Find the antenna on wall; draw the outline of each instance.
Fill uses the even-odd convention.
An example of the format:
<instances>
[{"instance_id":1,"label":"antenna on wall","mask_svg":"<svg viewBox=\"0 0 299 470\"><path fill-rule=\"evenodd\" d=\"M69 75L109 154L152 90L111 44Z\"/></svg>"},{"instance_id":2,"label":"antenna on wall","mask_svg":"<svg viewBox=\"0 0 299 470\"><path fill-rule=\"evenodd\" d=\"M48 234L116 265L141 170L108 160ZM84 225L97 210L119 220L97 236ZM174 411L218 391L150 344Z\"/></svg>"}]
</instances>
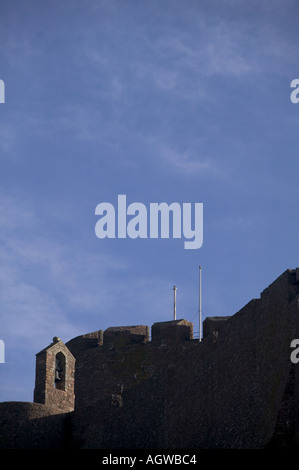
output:
<instances>
[{"instance_id":1,"label":"antenna on wall","mask_svg":"<svg viewBox=\"0 0 299 470\"><path fill-rule=\"evenodd\" d=\"M201 319L202 315L202 297L201 280L201 271L202 267L200 265L199 267L199 340L201 343L202 329L202 323Z\"/></svg>"},{"instance_id":2,"label":"antenna on wall","mask_svg":"<svg viewBox=\"0 0 299 470\"><path fill-rule=\"evenodd\" d=\"M176 320L176 293L177 287L175 286L173 287L174 295L174 313L173 311L174 318L172 319Z\"/></svg>"}]
</instances>

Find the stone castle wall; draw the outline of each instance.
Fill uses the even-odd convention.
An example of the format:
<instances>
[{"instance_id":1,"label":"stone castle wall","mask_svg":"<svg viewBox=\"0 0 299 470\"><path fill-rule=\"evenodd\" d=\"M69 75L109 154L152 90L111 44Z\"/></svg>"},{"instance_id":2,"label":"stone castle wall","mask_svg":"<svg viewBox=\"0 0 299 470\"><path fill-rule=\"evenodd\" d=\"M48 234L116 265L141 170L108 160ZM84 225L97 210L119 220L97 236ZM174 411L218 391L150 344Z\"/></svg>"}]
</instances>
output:
<instances>
[{"instance_id":1,"label":"stone castle wall","mask_svg":"<svg viewBox=\"0 0 299 470\"><path fill-rule=\"evenodd\" d=\"M76 360L75 377L75 410L70 413L58 413L47 417L46 405L32 404L33 408L37 406L45 407L44 416L28 419L25 413L21 420L29 437L34 428L38 433L41 426L46 426L50 448L60 441L61 447L82 448L261 448L267 446L290 446L298 443L299 418L298 399L298 370L290 360L290 343L295 338L299 338L298 307L299 291L298 270L288 270L260 294L260 298L251 301L232 317L211 317L205 320L203 327L204 336L202 341L193 340L193 325L183 320L159 323L152 326L152 336L149 342L149 330L147 326L119 327L92 333L73 339L66 345ZM0 404L7 423L13 423L13 405ZM59 423L55 442L51 429L55 420ZM5 435L1 425L2 415L0 411L0 443Z\"/></svg>"},{"instance_id":2,"label":"stone castle wall","mask_svg":"<svg viewBox=\"0 0 299 470\"><path fill-rule=\"evenodd\" d=\"M69 435L68 430L69 414L61 414L59 408L52 406L35 403L21 402L2 402L0 405L0 449L59 449L67 445Z\"/></svg>"}]
</instances>

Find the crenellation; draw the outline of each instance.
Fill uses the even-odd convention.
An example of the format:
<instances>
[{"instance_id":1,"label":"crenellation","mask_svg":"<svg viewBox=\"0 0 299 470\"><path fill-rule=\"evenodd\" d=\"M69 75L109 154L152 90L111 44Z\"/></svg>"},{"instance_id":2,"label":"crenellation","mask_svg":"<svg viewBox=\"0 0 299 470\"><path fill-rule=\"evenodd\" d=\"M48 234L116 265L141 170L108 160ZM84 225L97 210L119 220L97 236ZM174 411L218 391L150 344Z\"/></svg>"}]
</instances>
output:
<instances>
[{"instance_id":1,"label":"crenellation","mask_svg":"<svg viewBox=\"0 0 299 470\"><path fill-rule=\"evenodd\" d=\"M47 429L49 448L64 447L66 441L70 448L262 448L273 445L294 446L299 444L299 415L294 407L299 395L299 377L290 359L290 343L299 333L298 299L299 295L299 270L287 270L263 291L259 298L250 301L233 316L209 316L203 321L203 341L193 338L193 323L183 319L154 323L151 327L142 325L111 327L79 336L65 343L55 336L52 343L36 355L36 372L33 404L16 405L0 404L0 447L12 447L16 443L15 434L23 432L18 445L28 446L29 436L41 435ZM13 418L18 411L21 417L17 428L14 427ZM288 426L291 417L293 433ZM47 442L45 436L40 442Z\"/></svg>"}]
</instances>

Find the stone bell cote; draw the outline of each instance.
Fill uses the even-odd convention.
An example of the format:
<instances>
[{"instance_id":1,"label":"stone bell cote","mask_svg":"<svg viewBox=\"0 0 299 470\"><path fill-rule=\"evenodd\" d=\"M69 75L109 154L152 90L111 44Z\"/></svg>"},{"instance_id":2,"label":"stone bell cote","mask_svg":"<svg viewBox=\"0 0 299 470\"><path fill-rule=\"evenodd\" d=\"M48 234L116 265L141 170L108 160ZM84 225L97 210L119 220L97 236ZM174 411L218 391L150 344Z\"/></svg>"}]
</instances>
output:
<instances>
[{"instance_id":1,"label":"stone bell cote","mask_svg":"<svg viewBox=\"0 0 299 470\"><path fill-rule=\"evenodd\" d=\"M36 373L34 395L34 402L43 404L56 406L62 412L68 412L74 410L75 395L74 394L75 359L67 347L58 337L54 337L51 344L36 355Z\"/></svg>"}]
</instances>

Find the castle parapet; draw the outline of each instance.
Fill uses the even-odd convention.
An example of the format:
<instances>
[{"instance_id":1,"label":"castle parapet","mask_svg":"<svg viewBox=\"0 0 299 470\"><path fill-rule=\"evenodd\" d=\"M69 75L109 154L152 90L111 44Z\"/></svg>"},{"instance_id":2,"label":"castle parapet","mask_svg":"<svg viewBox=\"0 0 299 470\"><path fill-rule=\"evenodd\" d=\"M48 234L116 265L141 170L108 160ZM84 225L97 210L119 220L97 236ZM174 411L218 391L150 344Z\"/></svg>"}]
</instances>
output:
<instances>
[{"instance_id":1,"label":"castle parapet","mask_svg":"<svg viewBox=\"0 0 299 470\"><path fill-rule=\"evenodd\" d=\"M214 342L218 341L219 331L221 331L227 320L231 318L231 316L217 316L215 317L207 317L203 322L203 337L204 339L208 338Z\"/></svg>"},{"instance_id":2,"label":"castle parapet","mask_svg":"<svg viewBox=\"0 0 299 470\"><path fill-rule=\"evenodd\" d=\"M103 336L103 347L106 348L122 347L123 346L134 343L141 343L146 344L149 340L149 327L142 325L138 325L136 326L129 326L111 327L105 330Z\"/></svg>"},{"instance_id":3,"label":"castle parapet","mask_svg":"<svg viewBox=\"0 0 299 470\"><path fill-rule=\"evenodd\" d=\"M76 337L66 343L66 345L71 352L75 357L80 353L85 350L104 345L103 344L103 330L97 330L97 331L79 336Z\"/></svg>"},{"instance_id":4,"label":"castle parapet","mask_svg":"<svg viewBox=\"0 0 299 470\"><path fill-rule=\"evenodd\" d=\"M170 321L153 323L151 331L151 340L153 345L160 346L166 346L170 345L184 341L193 339L193 324L183 319Z\"/></svg>"}]
</instances>

